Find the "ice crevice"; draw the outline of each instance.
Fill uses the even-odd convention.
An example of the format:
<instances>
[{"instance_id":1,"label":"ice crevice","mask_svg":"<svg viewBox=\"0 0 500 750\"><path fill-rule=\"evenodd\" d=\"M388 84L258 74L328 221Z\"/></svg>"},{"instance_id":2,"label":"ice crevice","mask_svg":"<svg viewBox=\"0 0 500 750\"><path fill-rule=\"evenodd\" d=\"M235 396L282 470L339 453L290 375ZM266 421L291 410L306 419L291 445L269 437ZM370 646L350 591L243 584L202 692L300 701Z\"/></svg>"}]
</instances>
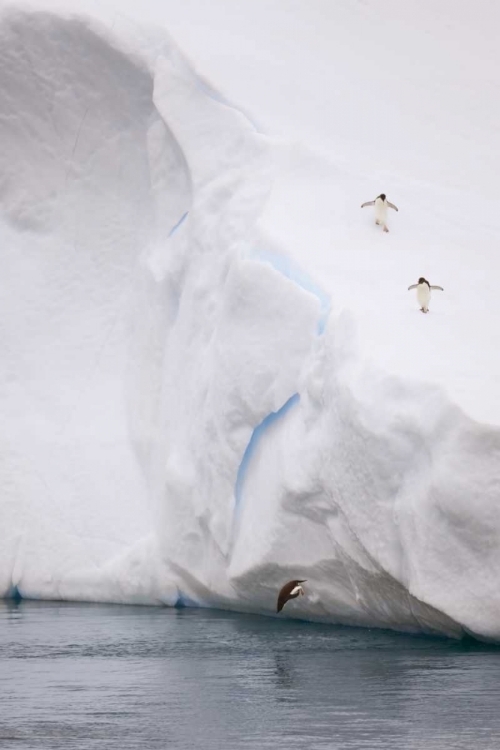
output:
<instances>
[{"instance_id":1,"label":"ice crevice","mask_svg":"<svg viewBox=\"0 0 500 750\"><path fill-rule=\"evenodd\" d=\"M253 431L249 442L246 448L239 466L235 488L235 511L237 512L242 500L242 493L246 474L254 452L259 440L267 429L277 420L282 419L291 408L300 401L300 395L296 392L285 402L281 408L274 412L270 412Z\"/></svg>"},{"instance_id":2,"label":"ice crevice","mask_svg":"<svg viewBox=\"0 0 500 750\"><path fill-rule=\"evenodd\" d=\"M494 573L500 564L498 512L500 431L469 419L440 386L392 375L364 352L353 310L338 308L336 297L308 272L305 253L299 264L287 244L269 236L261 216L276 190L274 146L245 115L203 81L164 32L131 33L123 28L60 14L9 11L0 17L0 33L4 94L0 99L0 195L0 242L5 280L0 310L2 344L0 466L0 590L3 595L180 606L217 606L272 615L278 588L290 577L308 578L307 594L281 614L304 619L448 634L500 639L500 601ZM51 493L40 492L40 477Z\"/></svg>"}]
</instances>

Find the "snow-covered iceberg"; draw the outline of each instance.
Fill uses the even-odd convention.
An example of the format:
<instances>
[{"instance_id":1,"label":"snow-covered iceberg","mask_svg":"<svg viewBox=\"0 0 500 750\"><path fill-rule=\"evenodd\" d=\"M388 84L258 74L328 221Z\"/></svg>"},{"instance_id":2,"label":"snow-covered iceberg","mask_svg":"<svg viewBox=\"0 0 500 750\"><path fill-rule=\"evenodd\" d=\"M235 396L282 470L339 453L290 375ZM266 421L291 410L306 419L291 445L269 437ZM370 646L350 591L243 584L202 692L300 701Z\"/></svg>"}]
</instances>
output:
<instances>
[{"instance_id":1,"label":"snow-covered iceberg","mask_svg":"<svg viewBox=\"0 0 500 750\"><path fill-rule=\"evenodd\" d=\"M489 363L486 339L479 341L480 356L464 356L468 346L485 335L480 311L470 327L455 287L473 275L468 255L452 279L438 277L448 293L423 317L405 289L419 277L417 252L428 265L434 248L421 250L427 227L398 215L401 249L394 235L376 234L358 204L371 198L357 166L323 159L302 145L270 139L194 70L166 33L57 13L7 9L0 18L2 57L0 111L0 244L2 259L0 404L0 592L5 596L224 607L272 614L280 585L293 577L307 578L307 596L290 604L281 616L497 639L500 635L500 592L495 575L500 563L500 451L499 404L494 401L498 362ZM431 260L435 274L449 270L455 237L445 209L432 223L442 234L442 265ZM330 240L320 247L310 218L321 213ZM476 297L487 305L496 291L483 284ZM405 193L418 207L418 185ZM390 176L395 190L405 180Z\"/></svg>"}]
</instances>

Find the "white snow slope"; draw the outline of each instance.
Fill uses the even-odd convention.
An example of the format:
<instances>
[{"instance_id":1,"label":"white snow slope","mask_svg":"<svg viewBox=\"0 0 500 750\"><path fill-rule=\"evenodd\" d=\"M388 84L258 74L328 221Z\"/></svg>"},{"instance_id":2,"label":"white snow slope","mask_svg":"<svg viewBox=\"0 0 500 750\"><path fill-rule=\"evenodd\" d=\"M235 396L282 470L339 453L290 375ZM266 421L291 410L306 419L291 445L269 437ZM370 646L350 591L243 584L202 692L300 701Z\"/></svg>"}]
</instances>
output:
<instances>
[{"instance_id":1,"label":"white snow slope","mask_svg":"<svg viewBox=\"0 0 500 750\"><path fill-rule=\"evenodd\" d=\"M500 122L498 27L500 12L494 3L351 0L237 0L131 3L117 10L76 2L1 5L0 25L0 249L3 273L0 300L0 594L11 596L221 607L272 614L278 588L293 576L307 579L306 596L289 604L281 616L500 640L500 356L499 352ZM373 210L359 207L382 191L397 205L386 236L374 225ZM422 275L445 290L433 294L428 315L421 314L410 286Z\"/></svg>"}]
</instances>

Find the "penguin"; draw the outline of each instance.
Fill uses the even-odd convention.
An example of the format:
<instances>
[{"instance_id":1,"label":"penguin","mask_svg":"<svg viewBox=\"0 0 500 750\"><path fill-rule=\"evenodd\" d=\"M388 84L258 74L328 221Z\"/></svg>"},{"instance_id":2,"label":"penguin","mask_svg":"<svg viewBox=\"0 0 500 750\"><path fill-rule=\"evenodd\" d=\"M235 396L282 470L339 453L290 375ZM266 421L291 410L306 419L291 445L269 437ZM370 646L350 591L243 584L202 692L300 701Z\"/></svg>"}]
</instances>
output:
<instances>
[{"instance_id":1,"label":"penguin","mask_svg":"<svg viewBox=\"0 0 500 750\"><path fill-rule=\"evenodd\" d=\"M431 290L439 290L444 291L443 287L436 285L431 285L424 277L420 277L417 284L413 284L408 287L408 290L417 289L417 299L420 305L420 309L423 313L427 313L430 309L428 307L431 295Z\"/></svg>"},{"instance_id":2,"label":"penguin","mask_svg":"<svg viewBox=\"0 0 500 750\"><path fill-rule=\"evenodd\" d=\"M393 204L387 200L386 196L383 192L373 201L366 202L361 205L361 209L367 206L375 206L375 223L382 226L384 232L389 232L387 225L387 206L398 212L398 208Z\"/></svg>"},{"instance_id":3,"label":"penguin","mask_svg":"<svg viewBox=\"0 0 500 750\"><path fill-rule=\"evenodd\" d=\"M304 591L301 584L307 581L305 580L292 580L285 584L281 589L278 596L277 605L277 613L279 613L290 599L294 599L300 595L304 595Z\"/></svg>"}]
</instances>

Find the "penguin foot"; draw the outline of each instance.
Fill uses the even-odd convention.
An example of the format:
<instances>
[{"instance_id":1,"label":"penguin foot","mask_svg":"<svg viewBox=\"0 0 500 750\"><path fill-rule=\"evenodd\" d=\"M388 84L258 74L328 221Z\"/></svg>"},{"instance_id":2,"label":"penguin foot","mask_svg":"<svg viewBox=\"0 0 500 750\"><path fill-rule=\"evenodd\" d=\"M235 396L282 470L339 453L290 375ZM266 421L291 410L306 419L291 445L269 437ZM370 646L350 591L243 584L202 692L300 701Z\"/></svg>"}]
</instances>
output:
<instances>
[{"instance_id":1,"label":"penguin foot","mask_svg":"<svg viewBox=\"0 0 500 750\"><path fill-rule=\"evenodd\" d=\"M386 234L387 232L388 234L389 230L386 225L385 227L384 225L383 230Z\"/></svg>"},{"instance_id":2,"label":"penguin foot","mask_svg":"<svg viewBox=\"0 0 500 750\"><path fill-rule=\"evenodd\" d=\"M380 221L379 220L375 220L375 224L378 225L380 225Z\"/></svg>"}]
</instances>

